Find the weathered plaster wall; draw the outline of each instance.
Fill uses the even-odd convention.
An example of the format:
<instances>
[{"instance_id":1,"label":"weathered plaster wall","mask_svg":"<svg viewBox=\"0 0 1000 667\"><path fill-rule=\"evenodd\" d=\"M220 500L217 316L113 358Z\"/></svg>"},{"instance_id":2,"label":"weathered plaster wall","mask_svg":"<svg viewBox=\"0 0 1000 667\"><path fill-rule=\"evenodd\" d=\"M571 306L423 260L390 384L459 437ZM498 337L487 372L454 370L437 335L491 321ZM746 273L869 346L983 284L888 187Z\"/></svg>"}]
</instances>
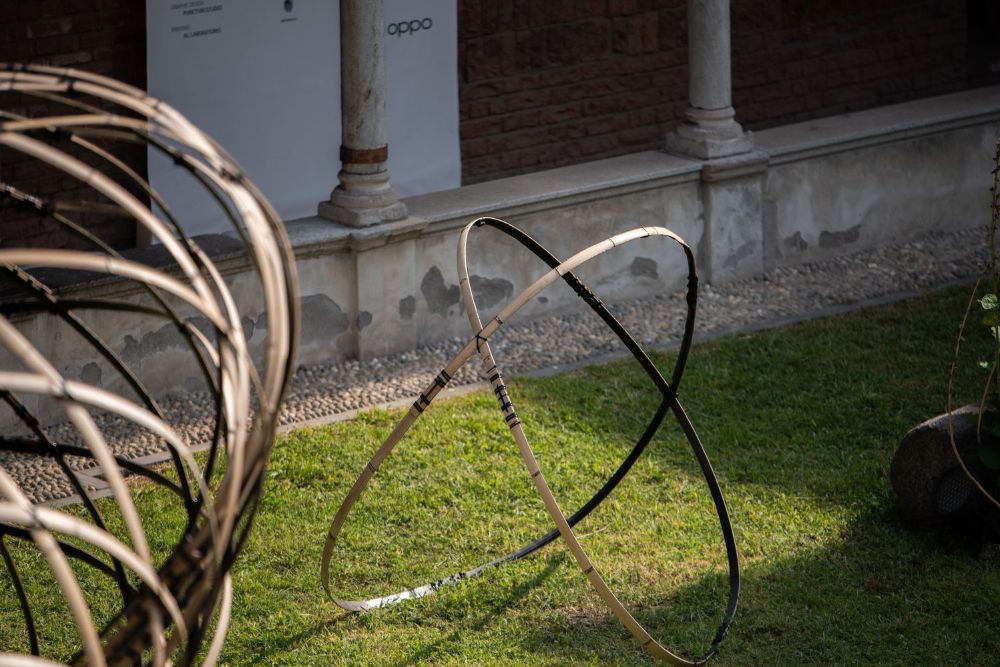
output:
<instances>
[{"instance_id":1,"label":"weathered plaster wall","mask_svg":"<svg viewBox=\"0 0 1000 667\"><path fill-rule=\"evenodd\" d=\"M896 142L773 164L768 171L765 199L765 266L770 267L791 262L821 260L855 248L870 247L930 230L985 224L988 220L992 157L999 127L995 122Z\"/></svg>"},{"instance_id":2,"label":"weathered plaster wall","mask_svg":"<svg viewBox=\"0 0 1000 667\"><path fill-rule=\"evenodd\" d=\"M567 202L557 208L513 215L496 214L526 231L557 257L565 259L588 246L623 231L641 226L666 226L682 236L697 252L702 236L701 205L697 179L665 188L657 188L578 203ZM686 272L683 254L671 241L659 238L634 242L603 254L576 272L596 292L614 302L670 291L682 285ZM450 336L466 336L471 331L461 302L456 265L456 252L459 227L449 232L428 235L418 240L416 294L417 311L414 319L418 343L428 343ZM469 234L469 274L478 299L481 317L492 317L510 300L546 272L549 268L529 251L499 231L482 227ZM519 322L538 315L573 309L582 302L561 282L544 291L518 313Z\"/></svg>"}]
</instances>

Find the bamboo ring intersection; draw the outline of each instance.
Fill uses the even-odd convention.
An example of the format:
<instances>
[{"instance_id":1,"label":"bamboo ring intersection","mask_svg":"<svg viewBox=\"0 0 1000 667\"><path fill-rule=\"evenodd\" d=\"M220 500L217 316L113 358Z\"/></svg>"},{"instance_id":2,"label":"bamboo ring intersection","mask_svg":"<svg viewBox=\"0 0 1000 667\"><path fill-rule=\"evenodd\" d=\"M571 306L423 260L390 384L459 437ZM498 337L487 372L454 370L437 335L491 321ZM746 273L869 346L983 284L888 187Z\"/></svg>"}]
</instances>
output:
<instances>
[{"instance_id":1,"label":"bamboo ring intersection","mask_svg":"<svg viewBox=\"0 0 1000 667\"><path fill-rule=\"evenodd\" d=\"M663 227L644 227L618 234L583 250L561 262L525 232L506 222L493 218L480 218L468 224L461 233L458 250L458 271L461 291L473 336L424 391L368 462L336 513L325 541L321 564L321 580L326 593L339 607L351 611L366 611L425 596L447 585L473 578L489 568L530 555L561 536L591 585L619 621L646 650L662 661L676 665L701 665L716 652L731 625L738 603L740 584L739 562L733 530L718 480L700 441L676 394L692 343L697 297L697 274L692 250L678 235ZM466 571L390 595L360 600L346 600L333 597L330 585L330 566L334 548L347 517L377 470L412 425L469 358L478 353L497 400L534 485L557 528L505 555ZM564 514L545 479L525 435L489 343L489 338L525 304L561 277L614 332L635 358L662 395L661 403L631 451L593 496L569 517ZM668 412L673 414L691 446L710 491L725 543L729 573L729 592L725 612L707 653L696 659L683 658L660 644L629 612L606 583L578 541L572 528L600 505L620 483L657 432ZM573 270L607 251L627 243L654 236L664 236L679 244L685 254L688 271L685 328L670 382L666 381L641 347L595 294L574 275ZM549 266L549 271L525 289L484 326L481 322L469 278L466 250L470 230L487 226L514 238Z\"/></svg>"}]
</instances>

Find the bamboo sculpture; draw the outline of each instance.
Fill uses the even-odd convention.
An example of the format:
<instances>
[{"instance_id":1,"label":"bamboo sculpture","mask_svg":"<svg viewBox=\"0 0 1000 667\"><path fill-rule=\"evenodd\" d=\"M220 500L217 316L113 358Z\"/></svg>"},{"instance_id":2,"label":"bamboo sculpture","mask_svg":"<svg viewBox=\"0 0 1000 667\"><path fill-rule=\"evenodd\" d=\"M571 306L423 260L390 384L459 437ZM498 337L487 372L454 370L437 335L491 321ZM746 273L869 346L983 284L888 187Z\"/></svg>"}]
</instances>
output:
<instances>
[{"instance_id":1,"label":"bamboo sculpture","mask_svg":"<svg viewBox=\"0 0 1000 667\"><path fill-rule=\"evenodd\" d=\"M321 579L327 594L342 608L353 611L371 610L429 594L444 586L474 577L488 568L526 557L561 535L589 582L612 612L643 647L660 660L676 665L702 664L714 654L732 622L738 602L740 582L738 555L732 528L721 490L704 448L676 395L692 341L697 294L697 276L692 251L680 237L661 227L641 228L619 234L588 248L561 262L526 233L506 222L492 218L481 218L464 227L458 247L458 270L460 286L473 337L424 390L366 466L338 510L327 535L321 565ZM503 414L536 489L557 528L510 553L476 568L393 594L361 600L340 600L333 595L330 583L331 564L337 539L348 515L377 470L421 414L468 359L475 354L479 356ZM663 396L661 403L635 446L601 488L575 512L567 518L554 497L535 458L489 344L490 337L521 308L545 288L561 277L619 337ZM653 638L616 597L581 546L572 528L590 514L619 484L657 432L668 412L672 412L692 447L710 491L720 522L728 559L730 591L723 618L706 654L694 660L681 657ZM682 246L688 267L687 310L684 333L670 382L666 381L644 351L601 301L572 272L586 262L617 246L653 236L665 236ZM466 254L467 237L473 229L485 226L493 227L521 243L551 268L521 293L484 326L481 322L470 282Z\"/></svg>"},{"instance_id":2,"label":"bamboo sculpture","mask_svg":"<svg viewBox=\"0 0 1000 667\"><path fill-rule=\"evenodd\" d=\"M222 149L171 107L128 85L89 73L47 67L0 65L0 92L61 113L31 119L8 109L0 112L0 150L42 162L91 191L74 203L49 199L26 186L0 182L0 206L51 220L83 241L86 250L1 248L0 268L25 298L0 302L0 345L16 363L0 371L0 397L17 415L30 436L0 438L0 450L53 460L81 500L84 511L69 513L32 504L17 480L0 465L0 555L18 597L30 654L0 653L1 666L55 664L44 653L30 592L14 556L34 547L44 558L62 594L79 639L78 653L52 659L92 665L214 665L225 637L232 600L231 567L245 541L260 497L262 478L272 444L280 402L292 368L298 324L294 262L278 215ZM114 153L115 147L132 143L165 155L208 193L245 243L246 257L256 271L268 328L261 371L252 362L235 301L218 270L173 216L169 204ZM211 394L216 419L202 466L138 376L87 323L85 311L130 313L171 323L183 339ZM43 313L68 325L128 385L121 395L65 376L10 320L12 313ZM176 546L157 562L123 470L169 489L183 504L187 523ZM125 259L74 218L107 214L133 220L167 251L175 266L163 270ZM75 268L137 283L148 299L65 299L42 282L34 270L41 267ZM93 411L116 415L157 436L172 457L168 471L142 466L113 453ZM120 591L121 608L97 628L89 594L77 576L81 567L93 569ZM89 460L110 487L115 509L90 499L71 456ZM26 397L54 398L61 412L54 421L32 411ZM52 425L68 421L76 435L67 442L54 438ZM104 516L110 511L120 518L125 530L111 531Z\"/></svg>"}]
</instances>

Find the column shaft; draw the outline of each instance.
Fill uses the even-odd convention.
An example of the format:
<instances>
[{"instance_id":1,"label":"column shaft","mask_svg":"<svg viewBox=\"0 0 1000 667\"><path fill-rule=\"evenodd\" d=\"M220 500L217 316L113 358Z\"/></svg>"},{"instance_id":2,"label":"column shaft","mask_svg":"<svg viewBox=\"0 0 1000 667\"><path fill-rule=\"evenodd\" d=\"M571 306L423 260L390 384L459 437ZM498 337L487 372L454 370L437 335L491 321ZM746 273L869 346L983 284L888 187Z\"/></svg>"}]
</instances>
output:
<instances>
[{"instance_id":1,"label":"column shaft","mask_svg":"<svg viewBox=\"0 0 1000 667\"><path fill-rule=\"evenodd\" d=\"M692 108L711 110L731 108L730 16L728 0L689 0L688 17L689 49L689 104Z\"/></svg>"},{"instance_id":2,"label":"column shaft","mask_svg":"<svg viewBox=\"0 0 1000 667\"><path fill-rule=\"evenodd\" d=\"M340 4L341 36L341 86L342 144L345 149L355 151L370 151L386 147L386 107L383 29L384 24L382 1L366 2L359 0L342 0Z\"/></svg>"}]
</instances>

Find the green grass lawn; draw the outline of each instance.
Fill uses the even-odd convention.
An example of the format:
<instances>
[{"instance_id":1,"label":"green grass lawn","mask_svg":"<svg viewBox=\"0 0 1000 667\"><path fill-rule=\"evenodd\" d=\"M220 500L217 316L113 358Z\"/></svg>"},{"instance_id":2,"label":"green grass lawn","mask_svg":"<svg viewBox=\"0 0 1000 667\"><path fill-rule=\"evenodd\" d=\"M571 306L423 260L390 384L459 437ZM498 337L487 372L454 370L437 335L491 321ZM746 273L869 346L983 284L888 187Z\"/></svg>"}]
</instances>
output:
<instances>
[{"instance_id":1,"label":"green grass lawn","mask_svg":"<svg viewBox=\"0 0 1000 667\"><path fill-rule=\"evenodd\" d=\"M745 573L738 617L713 665L865 664L996 664L996 639L1000 631L1000 548L977 549L904 529L897 515L887 471L897 441L911 426L944 410L946 373L966 295L965 290L949 290L896 306L699 345L692 354L680 395L718 471L734 522ZM345 613L324 598L319 581L319 559L328 524L354 479L402 413L372 410L347 423L294 432L277 443L261 512L235 575L235 616L222 661L226 665L595 664L650 665L654 663L607 612L559 540L534 556L416 601L366 614ZM507 552L551 527L491 394L482 392L432 406L386 462L350 517L333 560L333 582L342 596L385 594L455 572ZM690 656L704 652L718 622L727 592L724 553L716 517L688 444L670 419L614 496L576 528L582 542L623 602L666 646ZM510 391L547 478L567 514L585 500L629 450L657 404L657 396L632 361L547 378L514 380ZM157 488L143 487L138 493L150 533L159 533L163 550L178 527L178 511ZM25 649L10 583L0 577L0 651ZM65 622L67 616L40 580L33 582L43 624ZM971 353L959 381L963 399L974 396L983 373ZM42 638L50 651L69 651L66 635L54 632ZM111 601L111 592L94 594L96 607ZM661 368L670 369L671 354L655 357Z\"/></svg>"}]
</instances>

